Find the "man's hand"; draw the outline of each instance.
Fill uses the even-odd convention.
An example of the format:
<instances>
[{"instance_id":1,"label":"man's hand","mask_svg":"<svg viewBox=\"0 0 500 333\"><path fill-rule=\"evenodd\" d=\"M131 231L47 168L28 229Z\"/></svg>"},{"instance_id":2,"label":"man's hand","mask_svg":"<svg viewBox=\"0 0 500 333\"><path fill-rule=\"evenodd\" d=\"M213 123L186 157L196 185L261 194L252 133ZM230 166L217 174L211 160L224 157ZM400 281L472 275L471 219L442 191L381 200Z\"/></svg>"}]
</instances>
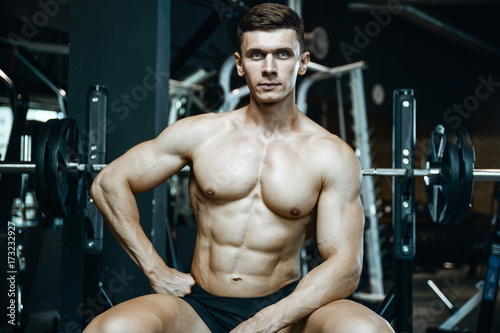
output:
<instances>
[{"instance_id":1,"label":"man's hand","mask_svg":"<svg viewBox=\"0 0 500 333\"><path fill-rule=\"evenodd\" d=\"M154 279L150 277L150 284L153 289L156 293L165 294L182 297L191 293L191 289L196 283L194 279L191 274L187 274L183 273L171 268L165 267L166 268L157 269L155 270Z\"/></svg>"},{"instance_id":2,"label":"man's hand","mask_svg":"<svg viewBox=\"0 0 500 333\"><path fill-rule=\"evenodd\" d=\"M270 307L260 311L251 318L243 322L231 331L230 333L275 333L288 326L280 320L283 316L278 313L269 309Z\"/></svg>"}]
</instances>

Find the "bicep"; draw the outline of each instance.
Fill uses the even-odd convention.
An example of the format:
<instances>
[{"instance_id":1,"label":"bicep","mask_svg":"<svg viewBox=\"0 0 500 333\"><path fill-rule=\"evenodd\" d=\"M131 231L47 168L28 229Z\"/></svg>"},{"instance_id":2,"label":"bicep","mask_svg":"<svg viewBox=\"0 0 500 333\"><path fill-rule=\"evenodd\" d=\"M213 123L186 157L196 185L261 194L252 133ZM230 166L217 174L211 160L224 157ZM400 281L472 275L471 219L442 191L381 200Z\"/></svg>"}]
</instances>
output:
<instances>
[{"instance_id":1,"label":"bicep","mask_svg":"<svg viewBox=\"0 0 500 333\"><path fill-rule=\"evenodd\" d=\"M135 146L116 161L120 163L120 169L124 177L128 182L133 192L138 193L145 192L151 190L165 181L180 170L186 165L187 161L183 156L164 148L157 147L161 145L161 140L157 139L144 142Z\"/></svg>"},{"instance_id":2,"label":"bicep","mask_svg":"<svg viewBox=\"0 0 500 333\"><path fill-rule=\"evenodd\" d=\"M151 190L162 183L180 170L187 164L189 153L189 142L187 142L180 137L183 132L181 126L170 125L156 138L139 144L133 147L121 156L112 162L104 169L101 176L117 183L122 182L129 185L133 193L139 193Z\"/></svg>"},{"instance_id":3,"label":"bicep","mask_svg":"<svg viewBox=\"0 0 500 333\"><path fill-rule=\"evenodd\" d=\"M317 228L317 238L318 248L322 257L326 259L335 255L339 255L346 260L353 263L362 261L364 222L364 213L360 198L361 182L361 170L356 156L348 152L339 160L343 161L337 165L334 162L328 169L318 203Z\"/></svg>"}]
</instances>

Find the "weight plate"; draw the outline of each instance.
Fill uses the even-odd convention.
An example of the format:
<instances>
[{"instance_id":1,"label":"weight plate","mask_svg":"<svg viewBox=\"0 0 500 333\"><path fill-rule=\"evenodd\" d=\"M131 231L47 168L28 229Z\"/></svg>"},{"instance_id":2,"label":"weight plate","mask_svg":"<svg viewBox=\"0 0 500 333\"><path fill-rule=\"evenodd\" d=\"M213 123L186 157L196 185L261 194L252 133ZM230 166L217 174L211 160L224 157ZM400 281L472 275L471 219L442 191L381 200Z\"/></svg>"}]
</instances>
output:
<instances>
[{"instance_id":1,"label":"weight plate","mask_svg":"<svg viewBox=\"0 0 500 333\"><path fill-rule=\"evenodd\" d=\"M51 119L41 125L38 134L36 148L36 156L35 163L36 161L35 176L35 194L41 210L45 215L51 217L52 215L50 208L47 186L47 179L46 175L48 142L52 128L57 120L55 119Z\"/></svg>"},{"instance_id":2,"label":"weight plate","mask_svg":"<svg viewBox=\"0 0 500 333\"><path fill-rule=\"evenodd\" d=\"M427 164L431 168L436 168L440 169L440 174L427 178L426 185L426 190L428 198L428 207L433 221L437 223L444 224L451 223L456 214L459 199L460 181L460 166L457 142L458 141L456 133L450 130L446 130L442 125L438 125L431 134L431 140L429 148Z\"/></svg>"},{"instance_id":3,"label":"weight plate","mask_svg":"<svg viewBox=\"0 0 500 333\"><path fill-rule=\"evenodd\" d=\"M76 169L69 168L69 163L79 163L81 158L81 153L78 128L74 120L68 118L60 120L53 126L48 143L47 168L48 193L50 198L51 209L54 217L66 217L74 214L78 208L81 191L82 182L82 178Z\"/></svg>"},{"instance_id":4,"label":"weight plate","mask_svg":"<svg viewBox=\"0 0 500 333\"><path fill-rule=\"evenodd\" d=\"M460 174L461 186L457 212L454 223L462 223L468 215L470 210L473 191L474 180L473 174L475 158L475 153L469 134L465 128L461 127L457 132L458 142L458 148L460 164Z\"/></svg>"}]
</instances>

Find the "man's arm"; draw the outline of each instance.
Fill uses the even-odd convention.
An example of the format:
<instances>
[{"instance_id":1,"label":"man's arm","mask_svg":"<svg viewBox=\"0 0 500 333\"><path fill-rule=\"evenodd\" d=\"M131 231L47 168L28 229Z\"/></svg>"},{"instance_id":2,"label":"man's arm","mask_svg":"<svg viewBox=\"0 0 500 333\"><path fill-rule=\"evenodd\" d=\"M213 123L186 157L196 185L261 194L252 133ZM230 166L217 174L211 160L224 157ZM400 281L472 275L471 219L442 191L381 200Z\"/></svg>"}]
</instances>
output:
<instances>
[{"instance_id":1,"label":"man's arm","mask_svg":"<svg viewBox=\"0 0 500 333\"><path fill-rule=\"evenodd\" d=\"M182 296L189 293L194 281L190 275L179 272L166 266L163 260L156 251L140 225L140 217L134 194L148 191L161 184L187 164L193 147L196 143L197 135L190 135L187 129L192 127L196 120L187 118L171 125L167 128L155 139L139 144L111 163L96 176L91 188L91 196L103 215L105 221L118 241L133 260L145 274L155 292L172 294L178 296Z\"/></svg>"},{"instance_id":2,"label":"man's arm","mask_svg":"<svg viewBox=\"0 0 500 333\"><path fill-rule=\"evenodd\" d=\"M262 310L255 316L236 328L232 333L256 331L263 332L276 332L298 321L322 306L336 300L346 298L354 292L359 282L362 266L364 214L360 198L361 184L361 170L357 157L347 145L342 143L340 149L335 147L333 155L329 153L322 155L324 175L322 188L318 202L317 213L317 241L319 252L325 261L305 275L293 293L279 302Z\"/></svg>"}]
</instances>

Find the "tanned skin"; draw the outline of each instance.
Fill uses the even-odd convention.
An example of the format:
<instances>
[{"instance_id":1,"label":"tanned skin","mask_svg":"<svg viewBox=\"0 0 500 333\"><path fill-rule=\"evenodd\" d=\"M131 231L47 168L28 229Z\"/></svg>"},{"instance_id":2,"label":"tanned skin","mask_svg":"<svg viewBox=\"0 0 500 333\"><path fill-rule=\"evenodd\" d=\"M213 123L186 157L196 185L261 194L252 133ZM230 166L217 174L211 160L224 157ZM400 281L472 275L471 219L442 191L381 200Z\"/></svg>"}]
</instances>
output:
<instances>
[{"instance_id":1,"label":"tanned skin","mask_svg":"<svg viewBox=\"0 0 500 333\"><path fill-rule=\"evenodd\" d=\"M303 277L294 292L280 301L259 311L255 316L237 326L231 333L278 332L394 332L382 318L363 306L345 299L356 289L362 267L364 216L360 195L362 174L357 157L346 143L311 120L295 106L295 88L297 75L305 75L310 58L308 52L301 52L295 31L291 29L245 32L240 53L234 53L238 75L245 77L250 90L250 105L234 111L218 114L207 114L185 118L167 127L157 138L137 145L109 165L97 176L91 189L92 196L117 240L147 277L155 293L121 303L97 317L84 332L211 332L192 308L178 296L188 295L195 283L213 295L235 297L258 297L270 294L300 278L300 252L305 242L316 233L319 252L325 261ZM186 166L190 167L190 196L197 224L197 235L191 274L185 274L167 266L155 250L142 229L134 194L152 190Z\"/></svg>"}]
</instances>

